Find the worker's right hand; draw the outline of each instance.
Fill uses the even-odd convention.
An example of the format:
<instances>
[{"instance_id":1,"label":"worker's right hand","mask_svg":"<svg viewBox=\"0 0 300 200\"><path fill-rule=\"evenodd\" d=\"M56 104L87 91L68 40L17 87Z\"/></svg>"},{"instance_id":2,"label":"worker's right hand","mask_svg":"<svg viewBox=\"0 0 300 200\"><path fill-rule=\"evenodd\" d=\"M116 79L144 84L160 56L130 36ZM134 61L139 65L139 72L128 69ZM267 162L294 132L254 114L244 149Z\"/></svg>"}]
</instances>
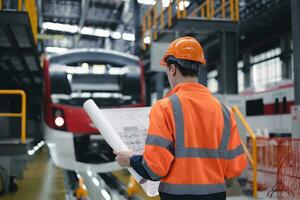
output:
<instances>
[{"instance_id":1,"label":"worker's right hand","mask_svg":"<svg viewBox=\"0 0 300 200\"><path fill-rule=\"evenodd\" d=\"M116 156L116 158L115 158L117 162L118 162L121 167L130 167L130 158L133 154L134 155L133 151L123 151L119 152L113 151L113 152Z\"/></svg>"}]
</instances>

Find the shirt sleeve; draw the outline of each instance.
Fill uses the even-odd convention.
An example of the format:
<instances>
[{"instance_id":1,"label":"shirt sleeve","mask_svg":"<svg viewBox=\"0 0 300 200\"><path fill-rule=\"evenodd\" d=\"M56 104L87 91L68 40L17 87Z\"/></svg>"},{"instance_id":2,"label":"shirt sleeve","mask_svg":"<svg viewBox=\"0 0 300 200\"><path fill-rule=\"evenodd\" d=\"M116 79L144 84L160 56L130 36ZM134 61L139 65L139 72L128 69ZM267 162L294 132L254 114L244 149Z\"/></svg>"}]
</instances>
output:
<instances>
[{"instance_id":1,"label":"shirt sleeve","mask_svg":"<svg viewBox=\"0 0 300 200\"><path fill-rule=\"evenodd\" d=\"M131 155L130 161L130 165L139 175L148 180L152 180L151 177L145 169L143 165L142 164L143 156L141 155L133 155L132 157Z\"/></svg>"},{"instance_id":2,"label":"shirt sleeve","mask_svg":"<svg viewBox=\"0 0 300 200\"><path fill-rule=\"evenodd\" d=\"M242 142L242 141L239 134L237 125L235 117L233 113L231 111L231 125L232 123L230 137L228 147L228 159L226 169L226 178L232 178L240 175L247 166L247 159L243 149Z\"/></svg>"},{"instance_id":3,"label":"shirt sleeve","mask_svg":"<svg viewBox=\"0 0 300 200\"><path fill-rule=\"evenodd\" d=\"M151 180L160 180L168 174L169 170L174 159L173 151L174 147L174 142L171 123L170 112L166 99L163 105L160 101L153 105L150 113L149 120L149 127L144 151L143 155L142 164L144 168L147 172L151 178Z\"/></svg>"}]
</instances>

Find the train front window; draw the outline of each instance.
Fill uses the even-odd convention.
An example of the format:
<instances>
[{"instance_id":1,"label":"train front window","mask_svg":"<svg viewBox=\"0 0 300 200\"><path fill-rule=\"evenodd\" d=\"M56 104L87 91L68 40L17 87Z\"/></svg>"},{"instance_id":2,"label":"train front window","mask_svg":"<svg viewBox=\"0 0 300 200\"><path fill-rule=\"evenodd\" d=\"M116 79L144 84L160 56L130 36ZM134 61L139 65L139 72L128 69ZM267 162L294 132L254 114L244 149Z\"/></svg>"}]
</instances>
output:
<instances>
[{"instance_id":1,"label":"train front window","mask_svg":"<svg viewBox=\"0 0 300 200\"><path fill-rule=\"evenodd\" d=\"M116 107L120 106L140 103L140 68L137 66L115 66L105 63L89 63L86 62L82 63L76 63L68 64L68 66L51 64L50 70L51 92L51 98L54 103L76 106L82 106L87 99L93 99L100 107Z\"/></svg>"}]
</instances>

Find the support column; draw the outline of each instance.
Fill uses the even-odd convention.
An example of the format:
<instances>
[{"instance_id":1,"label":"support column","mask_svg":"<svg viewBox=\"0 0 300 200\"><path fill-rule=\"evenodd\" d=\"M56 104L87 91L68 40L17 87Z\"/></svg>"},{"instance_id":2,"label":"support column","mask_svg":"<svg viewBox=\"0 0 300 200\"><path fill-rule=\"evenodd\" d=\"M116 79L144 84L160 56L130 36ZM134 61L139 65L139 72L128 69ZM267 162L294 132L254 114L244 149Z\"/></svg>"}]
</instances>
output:
<instances>
[{"instance_id":1,"label":"support column","mask_svg":"<svg viewBox=\"0 0 300 200\"><path fill-rule=\"evenodd\" d=\"M138 0L133 0L134 14L135 33L135 37L134 50L134 54L138 56L140 53L140 44L141 40L140 23L140 6L138 2L136 1Z\"/></svg>"},{"instance_id":2,"label":"support column","mask_svg":"<svg viewBox=\"0 0 300 200\"><path fill-rule=\"evenodd\" d=\"M237 94L238 92L237 70L238 45L238 41L237 34L236 32L222 32L221 36L220 57L220 64L218 67L218 92L222 94Z\"/></svg>"},{"instance_id":3,"label":"support column","mask_svg":"<svg viewBox=\"0 0 300 200\"><path fill-rule=\"evenodd\" d=\"M150 76L150 74L145 73L145 96L146 94L145 99L146 106L151 106L151 88L152 80L152 76Z\"/></svg>"},{"instance_id":4,"label":"support column","mask_svg":"<svg viewBox=\"0 0 300 200\"><path fill-rule=\"evenodd\" d=\"M291 62L291 38L289 34L287 34L281 38L280 45L281 51L282 57L281 55L282 67L282 78L285 79L292 79Z\"/></svg>"},{"instance_id":5,"label":"support column","mask_svg":"<svg viewBox=\"0 0 300 200\"><path fill-rule=\"evenodd\" d=\"M250 58L251 54L250 51L245 51L247 52L244 52L242 56L243 62L243 66L242 70L244 74L244 88L246 88L250 86L251 84L251 65Z\"/></svg>"},{"instance_id":6,"label":"support column","mask_svg":"<svg viewBox=\"0 0 300 200\"><path fill-rule=\"evenodd\" d=\"M206 86L207 86L207 79L208 81L207 75L208 71L207 73L207 67L205 66L206 67L202 67L199 69L198 76L198 82L203 85Z\"/></svg>"},{"instance_id":7,"label":"support column","mask_svg":"<svg viewBox=\"0 0 300 200\"><path fill-rule=\"evenodd\" d=\"M291 0L292 21L292 30L293 44L293 48L294 68L294 85L295 103L296 105L300 105L300 36L299 38L300 32L300 11L299 13L300 7L300 1L298 0Z\"/></svg>"},{"instance_id":8,"label":"support column","mask_svg":"<svg viewBox=\"0 0 300 200\"><path fill-rule=\"evenodd\" d=\"M157 99L159 99L163 98L164 83L164 79L165 73L163 72L157 72L154 77L155 85L155 90L157 94Z\"/></svg>"}]
</instances>

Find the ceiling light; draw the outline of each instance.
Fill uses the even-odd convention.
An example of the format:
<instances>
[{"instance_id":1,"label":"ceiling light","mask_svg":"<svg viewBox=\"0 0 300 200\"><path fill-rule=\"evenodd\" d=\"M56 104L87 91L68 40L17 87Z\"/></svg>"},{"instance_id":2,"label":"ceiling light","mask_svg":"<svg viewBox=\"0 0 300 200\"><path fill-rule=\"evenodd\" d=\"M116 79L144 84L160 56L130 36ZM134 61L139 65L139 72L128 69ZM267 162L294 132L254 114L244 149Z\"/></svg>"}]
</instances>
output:
<instances>
[{"instance_id":1,"label":"ceiling light","mask_svg":"<svg viewBox=\"0 0 300 200\"><path fill-rule=\"evenodd\" d=\"M146 38L145 36L143 42L146 44L150 44L151 40L150 36L146 36Z\"/></svg>"},{"instance_id":2,"label":"ceiling light","mask_svg":"<svg viewBox=\"0 0 300 200\"><path fill-rule=\"evenodd\" d=\"M67 48L55 47L46 47L45 51L49 53L63 53L69 50Z\"/></svg>"},{"instance_id":3,"label":"ceiling light","mask_svg":"<svg viewBox=\"0 0 300 200\"><path fill-rule=\"evenodd\" d=\"M65 24L57 23L48 22L44 22L42 26L43 26L44 29L52 30L57 31L65 32L76 33L78 30L78 26L76 25Z\"/></svg>"},{"instance_id":4,"label":"ceiling light","mask_svg":"<svg viewBox=\"0 0 300 200\"><path fill-rule=\"evenodd\" d=\"M183 11L185 6L186 9L190 4L190 1L180 1L179 4L179 10Z\"/></svg>"},{"instance_id":5,"label":"ceiling light","mask_svg":"<svg viewBox=\"0 0 300 200\"><path fill-rule=\"evenodd\" d=\"M119 32L112 32L111 35L112 38L115 39L121 39L121 33Z\"/></svg>"},{"instance_id":6,"label":"ceiling light","mask_svg":"<svg viewBox=\"0 0 300 200\"><path fill-rule=\"evenodd\" d=\"M123 33L122 36L123 40L130 41L134 41L135 39L135 35L131 33Z\"/></svg>"},{"instance_id":7,"label":"ceiling light","mask_svg":"<svg viewBox=\"0 0 300 200\"><path fill-rule=\"evenodd\" d=\"M154 0L137 0L138 2L138 3L142 4L151 5L155 5L156 1Z\"/></svg>"},{"instance_id":8,"label":"ceiling light","mask_svg":"<svg viewBox=\"0 0 300 200\"><path fill-rule=\"evenodd\" d=\"M100 184L99 180L95 177L93 177L92 180L95 186L98 187L100 186Z\"/></svg>"},{"instance_id":9,"label":"ceiling light","mask_svg":"<svg viewBox=\"0 0 300 200\"><path fill-rule=\"evenodd\" d=\"M167 7L171 4L170 3L174 2L171 0L162 0L162 5L163 7Z\"/></svg>"},{"instance_id":10,"label":"ceiling light","mask_svg":"<svg viewBox=\"0 0 300 200\"><path fill-rule=\"evenodd\" d=\"M109 37L110 33L110 31L109 30L99 29L99 28L95 30L94 35L100 37Z\"/></svg>"},{"instance_id":11,"label":"ceiling light","mask_svg":"<svg viewBox=\"0 0 300 200\"><path fill-rule=\"evenodd\" d=\"M94 35L95 29L88 27L83 27L80 31L81 34L88 35Z\"/></svg>"},{"instance_id":12,"label":"ceiling light","mask_svg":"<svg viewBox=\"0 0 300 200\"><path fill-rule=\"evenodd\" d=\"M111 200L111 196L110 195L107 191L108 190L102 189L101 188L101 193L105 200Z\"/></svg>"}]
</instances>

